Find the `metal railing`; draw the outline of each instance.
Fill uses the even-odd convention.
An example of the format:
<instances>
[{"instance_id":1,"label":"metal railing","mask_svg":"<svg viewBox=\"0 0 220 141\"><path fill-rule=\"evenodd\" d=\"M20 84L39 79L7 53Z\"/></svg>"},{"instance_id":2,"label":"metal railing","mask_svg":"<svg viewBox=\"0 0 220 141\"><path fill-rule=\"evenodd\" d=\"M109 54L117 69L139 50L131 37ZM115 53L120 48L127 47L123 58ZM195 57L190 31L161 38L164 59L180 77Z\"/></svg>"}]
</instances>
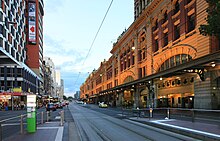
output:
<instances>
[{"instance_id":1,"label":"metal railing","mask_svg":"<svg viewBox=\"0 0 220 141\"><path fill-rule=\"evenodd\" d=\"M21 114L21 115L3 120L0 121L0 141L2 141L4 137L3 136L3 127L7 126L8 125L14 125L18 126L18 125L20 126L19 130L20 134L24 134L24 130L26 122L25 124L23 120L27 118L27 114ZM37 123L35 124L44 124L45 122L49 122L51 118L51 112L49 111L45 112L43 111L41 112L37 112L36 117ZM63 110L59 112L60 116L60 125L63 126L64 124L64 110ZM16 120L16 124L12 122ZM20 121L19 124L17 121Z\"/></svg>"},{"instance_id":2,"label":"metal railing","mask_svg":"<svg viewBox=\"0 0 220 141\"><path fill-rule=\"evenodd\" d=\"M147 109L122 109L122 116L125 117L141 117L146 118L165 119L171 119L169 118L175 119L186 120L194 122L195 120L199 121L203 121L203 122L219 124L220 126L220 110L213 110L195 109L191 109L173 108L149 108Z\"/></svg>"}]
</instances>

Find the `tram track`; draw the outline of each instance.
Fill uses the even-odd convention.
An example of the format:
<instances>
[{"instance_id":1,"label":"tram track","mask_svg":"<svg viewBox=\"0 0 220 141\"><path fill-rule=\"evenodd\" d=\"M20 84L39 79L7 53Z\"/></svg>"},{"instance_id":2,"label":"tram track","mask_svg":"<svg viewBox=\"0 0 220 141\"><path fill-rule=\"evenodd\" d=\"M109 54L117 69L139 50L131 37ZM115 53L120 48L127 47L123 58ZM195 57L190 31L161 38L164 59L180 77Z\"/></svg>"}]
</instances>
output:
<instances>
[{"instance_id":1,"label":"tram track","mask_svg":"<svg viewBox=\"0 0 220 141\"><path fill-rule=\"evenodd\" d=\"M102 113L101 114L106 115L108 116L100 116L111 124L113 124L119 127L127 130L139 136L140 136L146 140L152 141L156 139L149 137L150 136L143 133L139 131L141 130L135 131L137 130L133 130L137 128L136 127L132 128L126 124L123 124L123 122L116 122L119 120L123 120L124 122L128 122L134 126L138 126L138 127L143 129L144 130L151 130L151 132L155 132L161 135L162 133L165 136L169 136L169 137L174 139L175 140L185 141L186 140L193 141L197 140L198 141L198 139L190 137L176 133L175 133L161 129L147 125L146 125L142 123L132 121L128 119L121 119L115 118L106 114ZM97 129L95 130L99 130L99 129L95 123L96 122L92 120L92 117L91 119L87 118L87 119L92 126L93 127ZM103 134L101 134L103 137L104 132L100 132ZM98 112L94 110L93 110L91 111ZM116 120L111 120L114 119ZM110 117L112 118L109 118Z\"/></svg>"}]
</instances>

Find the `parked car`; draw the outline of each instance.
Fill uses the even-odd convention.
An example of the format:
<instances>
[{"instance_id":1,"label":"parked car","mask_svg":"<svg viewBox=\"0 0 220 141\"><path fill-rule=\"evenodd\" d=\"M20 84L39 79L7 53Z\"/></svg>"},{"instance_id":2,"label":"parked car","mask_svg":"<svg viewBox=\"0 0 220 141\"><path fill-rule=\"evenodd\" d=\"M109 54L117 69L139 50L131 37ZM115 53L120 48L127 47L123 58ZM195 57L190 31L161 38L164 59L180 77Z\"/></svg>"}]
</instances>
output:
<instances>
[{"instance_id":1,"label":"parked car","mask_svg":"<svg viewBox=\"0 0 220 141\"><path fill-rule=\"evenodd\" d=\"M63 108L62 104L59 102L55 103L55 105L56 109L61 108Z\"/></svg>"},{"instance_id":2,"label":"parked car","mask_svg":"<svg viewBox=\"0 0 220 141\"><path fill-rule=\"evenodd\" d=\"M99 104L99 108L107 108L109 106L103 102L100 102Z\"/></svg>"},{"instance_id":3,"label":"parked car","mask_svg":"<svg viewBox=\"0 0 220 141\"><path fill-rule=\"evenodd\" d=\"M56 107L55 104L51 103L48 103L46 107L47 112L48 111L52 111L50 110L55 111L56 111Z\"/></svg>"}]
</instances>

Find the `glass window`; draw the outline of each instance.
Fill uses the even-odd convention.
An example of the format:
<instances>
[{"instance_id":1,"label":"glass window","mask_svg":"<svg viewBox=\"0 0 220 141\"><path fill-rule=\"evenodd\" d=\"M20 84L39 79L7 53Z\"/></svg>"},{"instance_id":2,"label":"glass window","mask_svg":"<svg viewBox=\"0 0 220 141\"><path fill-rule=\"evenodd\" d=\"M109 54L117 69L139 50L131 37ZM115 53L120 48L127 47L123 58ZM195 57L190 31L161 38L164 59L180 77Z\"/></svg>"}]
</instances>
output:
<instances>
[{"instance_id":1,"label":"glass window","mask_svg":"<svg viewBox=\"0 0 220 141\"><path fill-rule=\"evenodd\" d=\"M177 40L180 36L180 25L178 24L179 25L175 25L174 28L174 40Z\"/></svg>"},{"instance_id":2,"label":"glass window","mask_svg":"<svg viewBox=\"0 0 220 141\"><path fill-rule=\"evenodd\" d=\"M165 33L164 34L164 47L168 45L168 32L167 32Z\"/></svg>"},{"instance_id":3,"label":"glass window","mask_svg":"<svg viewBox=\"0 0 220 141\"><path fill-rule=\"evenodd\" d=\"M187 55L186 54L182 54L181 57L182 63L186 63L187 61Z\"/></svg>"},{"instance_id":4,"label":"glass window","mask_svg":"<svg viewBox=\"0 0 220 141\"><path fill-rule=\"evenodd\" d=\"M169 69L170 67L169 63L169 59L165 61L165 69Z\"/></svg>"},{"instance_id":5,"label":"glass window","mask_svg":"<svg viewBox=\"0 0 220 141\"><path fill-rule=\"evenodd\" d=\"M180 55L176 55L175 57L176 63L176 65L179 65L181 63L180 59Z\"/></svg>"},{"instance_id":6,"label":"glass window","mask_svg":"<svg viewBox=\"0 0 220 141\"><path fill-rule=\"evenodd\" d=\"M176 14L180 9L179 3L178 0L175 4L174 14Z\"/></svg>"},{"instance_id":7,"label":"glass window","mask_svg":"<svg viewBox=\"0 0 220 141\"><path fill-rule=\"evenodd\" d=\"M174 67L175 65L174 56L170 58L170 67Z\"/></svg>"},{"instance_id":8,"label":"glass window","mask_svg":"<svg viewBox=\"0 0 220 141\"><path fill-rule=\"evenodd\" d=\"M189 32L195 29L195 23L196 25L195 20L195 14L191 14L193 15L188 16L188 32Z\"/></svg>"},{"instance_id":9,"label":"glass window","mask_svg":"<svg viewBox=\"0 0 220 141\"><path fill-rule=\"evenodd\" d=\"M159 47L158 43L158 39L155 40L154 52L158 51Z\"/></svg>"},{"instance_id":10,"label":"glass window","mask_svg":"<svg viewBox=\"0 0 220 141\"><path fill-rule=\"evenodd\" d=\"M162 71L165 70L164 67L164 62L161 66L160 70Z\"/></svg>"},{"instance_id":11,"label":"glass window","mask_svg":"<svg viewBox=\"0 0 220 141\"><path fill-rule=\"evenodd\" d=\"M168 20L167 10L164 14L163 24L164 23Z\"/></svg>"}]
</instances>

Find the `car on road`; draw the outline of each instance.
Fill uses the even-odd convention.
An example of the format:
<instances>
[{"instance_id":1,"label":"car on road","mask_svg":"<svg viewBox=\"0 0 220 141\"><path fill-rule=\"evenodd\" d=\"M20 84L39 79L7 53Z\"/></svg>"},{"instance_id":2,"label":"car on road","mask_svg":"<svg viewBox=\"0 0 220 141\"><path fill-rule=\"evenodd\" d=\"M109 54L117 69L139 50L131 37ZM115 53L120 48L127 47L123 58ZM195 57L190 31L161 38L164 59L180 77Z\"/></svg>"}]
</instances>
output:
<instances>
[{"instance_id":1,"label":"car on road","mask_svg":"<svg viewBox=\"0 0 220 141\"><path fill-rule=\"evenodd\" d=\"M48 111L52 111L50 110L55 111L56 111L56 107L54 103L48 103L46 107L47 112Z\"/></svg>"},{"instance_id":2,"label":"car on road","mask_svg":"<svg viewBox=\"0 0 220 141\"><path fill-rule=\"evenodd\" d=\"M102 102L99 103L99 108L107 108L108 106L106 103Z\"/></svg>"}]
</instances>

